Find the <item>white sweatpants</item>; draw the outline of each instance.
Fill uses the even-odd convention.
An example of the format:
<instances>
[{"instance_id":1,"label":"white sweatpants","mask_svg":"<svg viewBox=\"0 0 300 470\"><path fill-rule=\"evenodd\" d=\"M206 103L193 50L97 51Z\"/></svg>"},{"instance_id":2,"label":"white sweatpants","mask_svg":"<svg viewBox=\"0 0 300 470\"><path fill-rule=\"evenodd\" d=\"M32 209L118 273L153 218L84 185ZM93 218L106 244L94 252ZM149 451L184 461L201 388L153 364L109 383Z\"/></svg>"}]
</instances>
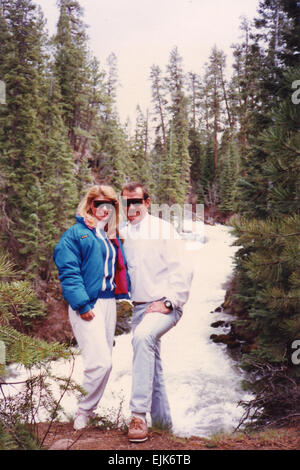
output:
<instances>
[{"instance_id":1,"label":"white sweatpants","mask_svg":"<svg viewBox=\"0 0 300 470\"><path fill-rule=\"evenodd\" d=\"M104 392L112 367L112 352L116 323L116 302L113 297L112 299L98 299L93 309L95 316L93 320L87 321L82 319L79 313L75 311L69 306L69 317L75 338L81 351L84 369L83 381L82 385L87 394L82 397L78 408L78 412L91 416L96 408Z\"/></svg>"}]
</instances>

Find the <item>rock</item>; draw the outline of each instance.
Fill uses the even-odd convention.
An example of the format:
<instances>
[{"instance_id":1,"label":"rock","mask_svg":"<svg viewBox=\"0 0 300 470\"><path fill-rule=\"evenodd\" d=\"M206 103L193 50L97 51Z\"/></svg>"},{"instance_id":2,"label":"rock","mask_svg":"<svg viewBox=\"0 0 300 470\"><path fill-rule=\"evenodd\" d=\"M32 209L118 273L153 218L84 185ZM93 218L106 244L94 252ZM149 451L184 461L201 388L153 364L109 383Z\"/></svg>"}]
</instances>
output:
<instances>
[{"instance_id":1,"label":"rock","mask_svg":"<svg viewBox=\"0 0 300 470\"><path fill-rule=\"evenodd\" d=\"M221 343L225 344L231 349L236 348L240 346L240 342L235 339L231 332L227 334L221 334L219 335L213 334L209 337L211 338L213 342L217 343Z\"/></svg>"},{"instance_id":2,"label":"rock","mask_svg":"<svg viewBox=\"0 0 300 470\"><path fill-rule=\"evenodd\" d=\"M242 354L249 354L252 350L256 348L255 344L253 342L252 344L248 343L244 343L243 345L242 343L241 350Z\"/></svg>"},{"instance_id":3,"label":"rock","mask_svg":"<svg viewBox=\"0 0 300 470\"><path fill-rule=\"evenodd\" d=\"M245 322L245 324L243 325L238 325L235 323L232 324L232 332L238 340L242 341L246 341L248 343L253 343L255 339L256 336L254 332L249 329L249 322Z\"/></svg>"},{"instance_id":4,"label":"rock","mask_svg":"<svg viewBox=\"0 0 300 470\"><path fill-rule=\"evenodd\" d=\"M242 345L241 344L239 341L234 340L232 341L228 341L227 346L229 349L233 349L238 348Z\"/></svg>"},{"instance_id":5,"label":"rock","mask_svg":"<svg viewBox=\"0 0 300 470\"><path fill-rule=\"evenodd\" d=\"M132 315L133 307L131 303L127 301L118 301L117 304L117 318L116 335L121 335L121 334L130 332L131 328L131 319Z\"/></svg>"},{"instance_id":6,"label":"rock","mask_svg":"<svg viewBox=\"0 0 300 470\"><path fill-rule=\"evenodd\" d=\"M59 439L59 440L53 443L49 448L49 450L66 450L72 445L74 441L71 439Z\"/></svg>"},{"instance_id":7,"label":"rock","mask_svg":"<svg viewBox=\"0 0 300 470\"><path fill-rule=\"evenodd\" d=\"M227 344L229 340L230 342L229 334L223 334L215 335L217 334L213 334L209 337L214 341L212 342L218 343L222 343Z\"/></svg>"},{"instance_id":8,"label":"rock","mask_svg":"<svg viewBox=\"0 0 300 470\"><path fill-rule=\"evenodd\" d=\"M212 326L210 327L217 328L221 326L225 326L225 321L219 320L219 321L214 322L210 325Z\"/></svg>"}]
</instances>

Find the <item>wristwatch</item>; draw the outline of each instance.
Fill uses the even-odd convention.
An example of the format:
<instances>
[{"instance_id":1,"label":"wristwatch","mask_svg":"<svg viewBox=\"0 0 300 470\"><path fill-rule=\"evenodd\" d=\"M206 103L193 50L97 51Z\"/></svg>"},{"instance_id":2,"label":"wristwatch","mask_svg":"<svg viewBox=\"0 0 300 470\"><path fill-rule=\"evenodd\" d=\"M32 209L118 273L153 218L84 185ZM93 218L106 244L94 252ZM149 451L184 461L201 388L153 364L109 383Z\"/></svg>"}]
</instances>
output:
<instances>
[{"instance_id":1,"label":"wristwatch","mask_svg":"<svg viewBox=\"0 0 300 470\"><path fill-rule=\"evenodd\" d=\"M167 299L165 301L164 299L164 304L166 308L170 309L171 312L173 310L173 306L171 301Z\"/></svg>"}]
</instances>

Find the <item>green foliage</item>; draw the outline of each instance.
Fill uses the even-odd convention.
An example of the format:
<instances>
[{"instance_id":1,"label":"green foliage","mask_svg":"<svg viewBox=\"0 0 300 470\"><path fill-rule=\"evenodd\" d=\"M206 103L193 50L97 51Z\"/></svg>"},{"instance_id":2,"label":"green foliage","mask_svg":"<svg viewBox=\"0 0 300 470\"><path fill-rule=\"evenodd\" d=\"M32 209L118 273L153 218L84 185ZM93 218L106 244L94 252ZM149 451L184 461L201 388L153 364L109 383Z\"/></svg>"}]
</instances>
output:
<instances>
[{"instance_id":1,"label":"green foliage","mask_svg":"<svg viewBox=\"0 0 300 470\"><path fill-rule=\"evenodd\" d=\"M189 138L188 99L185 93L184 85L185 85L182 63L182 59L179 54L177 46L171 51L166 75L162 77L160 68L154 65L151 69L152 93L156 126L155 125L156 138L153 150L151 154L154 158L153 164L150 166L157 177L153 185L155 193L155 201L159 203L167 203L171 204L176 203L183 204L190 192L190 171L191 161L189 151Z\"/></svg>"},{"instance_id":2,"label":"green foliage","mask_svg":"<svg viewBox=\"0 0 300 470\"><path fill-rule=\"evenodd\" d=\"M1 387L3 399L0 403L0 446L3 450L18 449L42 449L44 441L51 428L53 421L59 419L64 413L61 403L62 398L67 394L78 395L84 393L81 387L72 381L71 376L67 377L61 376L54 374L51 366L46 361L42 362L38 361L34 368L30 368L28 373L23 374L23 380L19 379L15 381L12 375L1 383ZM48 427L42 436L39 431L38 424L41 419L41 411L48 424ZM14 386L15 391L11 391L10 385Z\"/></svg>"},{"instance_id":3,"label":"green foliage","mask_svg":"<svg viewBox=\"0 0 300 470\"><path fill-rule=\"evenodd\" d=\"M5 325L0 325L0 340L3 341L6 346L6 356L7 364L14 362L22 364L28 367L32 367L35 363L40 363L46 360L55 359L62 356L66 357L70 354L65 346L58 343L48 343L45 341L33 338L17 331L12 327Z\"/></svg>"},{"instance_id":4,"label":"green foliage","mask_svg":"<svg viewBox=\"0 0 300 470\"><path fill-rule=\"evenodd\" d=\"M33 290L32 287L28 281L14 281L10 282L0 282L0 302L2 319L8 322L9 320L18 319L25 326L30 323L32 319L45 315L45 308L43 303L37 299L36 295Z\"/></svg>"},{"instance_id":5,"label":"green foliage","mask_svg":"<svg viewBox=\"0 0 300 470\"><path fill-rule=\"evenodd\" d=\"M193 128L190 128L189 133L189 145L188 149L191 160L191 170L190 168L191 176L191 181L193 192L199 197L201 192L200 181L201 176L202 172L202 161L204 157L204 138L203 133Z\"/></svg>"},{"instance_id":6,"label":"green foliage","mask_svg":"<svg viewBox=\"0 0 300 470\"><path fill-rule=\"evenodd\" d=\"M289 366L290 359L288 350L293 340L299 337L300 331L300 316L299 312L300 300L299 257L300 219L299 215L286 216L278 218L262 220L241 218L233 223L235 233L238 237L235 244L243 247L236 256L238 287L239 294L238 298L243 304L248 314L248 319L238 321L242 324L248 324L250 319L251 329L255 332L256 340L256 346L249 355L243 356L243 363L245 367L255 361L276 365L282 365Z\"/></svg>"},{"instance_id":7,"label":"green foliage","mask_svg":"<svg viewBox=\"0 0 300 470\"><path fill-rule=\"evenodd\" d=\"M214 143L213 136L211 136L205 142L206 146L202 160L200 180L199 181L201 186L202 194L203 199L208 195L210 189L214 181L215 177L214 154Z\"/></svg>"},{"instance_id":8,"label":"green foliage","mask_svg":"<svg viewBox=\"0 0 300 470\"><path fill-rule=\"evenodd\" d=\"M13 424L7 425L0 421L0 450L40 450L41 446L39 441L37 437L33 435L26 424L15 421Z\"/></svg>"},{"instance_id":9,"label":"green foliage","mask_svg":"<svg viewBox=\"0 0 300 470\"><path fill-rule=\"evenodd\" d=\"M61 116L60 98L55 81L51 75L51 69L45 50L48 44L44 31L44 21L42 15L30 0L16 1L6 3L1 13L1 20L5 27L6 42L5 49L0 61L0 74L6 82L7 96L7 105L0 108L0 119L3 125L0 130L0 167L5 177L1 182L3 215L2 220L3 231L2 244L23 269L29 272L31 278L49 279L52 269L51 257L57 236L70 222L71 205L73 213L76 199L73 156L68 145L65 128Z\"/></svg>"},{"instance_id":10,"label":"green foliage","mask_svg":"<svg viewBox=\"0 0 300 470\"><path fill-rule=\"evenodd\" d=\"M300 332L299 327L300 322L299 311L300 301L299 258L300 225L299 212L300 208L299 193L299 172L298 163L300 108L292 102L291 95L293 82L299 74L299 69L290 69L282 74L281 99L270 116L272 123L258 137L255 149L257 155L264 155L260 162L256 159L251 163L253 171L245 176L239 185L241 200L238 208L242 216L240 221L234 225L238 239L237 244L242 246L236 257L239 298L248 313L252 329L256 332L256 348L247 356L242 357L244 365L259 362L276 366L285 365L288 374L297 373L297 368L291 366L289 348L293 340L299 337Z\"/></svg>"},{"instance_id":11,"label":"green foliage","mask_svg":"<svg viewBox=\"0 0 300 470\"><path fill-rule=\"evenodd\" d=\"M296 0L286 0L282 2L283 11L284 10L288 16L289 20L289 27L283 32L283 36L286 46L282 52L281 58L284 63L288 66L297 66L299 62L300 38L299 6L299 2Z\"/></svg>"},{"instance_id":12,"label":"green foliage","mask_svg":"<svg viewBox=\"0 0 300 470\"><path fill-rule=\"evenodd\" d=\"M55 343L49 343L29 336L25 334L33 319L41 317L45 315L45 306L38 298L32 287L28 281L20 280L15 280L16 277L21 277L21 273L18 273L6 255L0 253L0 339L5 345L5 363L8 364L15 362L23 364L27 367L30 367L37 363L53 358L62 357L68 357L69 353L67 348L63 345Z\"/></svg>"},{"instance_id":13,"label":"green foliage","mask_svg":"<svg viewBox=\"0 0 300 470\"><path fill-rule=\"evenodd\" d=\"M41 409L46 410L51 418L57 417L60 409L59 399L55 398L50 385L50 380L54 381L61 389L63 395L67 390L75 392L78 388L68 378L58 377L53 374L48 365L49 361L61 358L69 359L72 353L67 346L55 342L51 343L29 336L26 332L29 328L32 320L45 314L45 307L38 298L29 282L17 278L22 278L22 273L18 272L5 254L0 254L0 326L1 360L5 362L0 364L0 375L2 398L0 405L0 450L33 449L39 449L41 445L34 428L36 416ZM13 380L9 367L13 364L24 365L28 377L22 380L17 380L15 385L19 387L17 395L11 395L6 386Z\"/></svg>"}]
</instances>

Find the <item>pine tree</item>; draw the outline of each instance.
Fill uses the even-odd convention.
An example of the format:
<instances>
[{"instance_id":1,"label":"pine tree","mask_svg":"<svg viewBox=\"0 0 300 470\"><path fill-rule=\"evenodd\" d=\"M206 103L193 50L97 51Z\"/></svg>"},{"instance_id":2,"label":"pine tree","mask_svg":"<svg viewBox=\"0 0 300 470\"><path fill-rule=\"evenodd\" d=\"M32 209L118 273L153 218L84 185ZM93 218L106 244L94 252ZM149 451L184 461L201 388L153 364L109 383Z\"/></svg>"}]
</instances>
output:
<instances>
[{"instance_id":1,"label":"pine tree","mask_svg":"<svg viewBox=\"0 0 300 470\"><path fill-rule=\"evenodd\" d=\"M19 258L22 263L30 267L35 267L35 254L38 250L39 244L39 220L38 213L41 188L39 179L41 169L40 152L43 136L38 114L42 101L41 87L43 82L43 69L45 37L43 32L44 22L41 14L30 0L16 0L3 4L1 23L5 23L4 32L6 36L6 44L0 60L0 74L6 83L7 95L7 105L0 109L2 126L0 130L1 153L0 162L5 178L2 182L2 188L4 192L2 198L3 210L4 242L6 247L11 250L15 259Z\"/></svg>"},{"instance_id":2,"label":"pine tree","mask_svg":"<svg viewBox=\"0 0 300 470\"><path fill-rule=\"evenodd\" d=\"M73 153L68 141L66 128L63 121L58 84L51 73L45 80L43 92L43 104L39 112L39 118L43 125L43 140L40 151L41 167L39 181L40 187L39 208L38 213L40 234L39 238L38 263L39 277L48 281L53 271L53 264L51 255L58 238L70 225L74 219L75 211L80 195L77 189L79 179L75 174Z\"/></svg>"},{"instance_id":3,"label":"pine tree","mask_svg":"<svg viewBox=\"0 0 300 470\"><path fill-rule=\"evenodd\" d=\"M96 59L92 57L88 49L87 42L86 26L83 21L83 10L77 0L58 0L58 5L60 9L60 14L57 26L57 32L53 40L55 47L55 76L57 77L60 88L63 108L63 118L68 131L69 142L75 153L75 162L79 164L81 163L89 149L89 142L91 138L91 133L99 104L102 102L101 89L102 72L99 72L99 65Z\"/></svg>"},{"instance_id":4,"label":"pine tree","mask_svg":"<svg viewBox=\"0 0 300 470\"><path fill-rule=\"evenodd\" d=\"M143 113L139 105L137 107L137 116L136 120L135 133L132 145L132 153L131 158L134 166L131 172L131 178L135 181L139 181L146 185L147 189L152 195L152 163L150 158L149 147L149 125L148 110L146 117Z\"/></svg>"},{"instance_id":5,"label":"pine tree","mask_svg":"<svg viewBox=\"0 0 300 470\"><path fill-rule=\"evenodd\" d=\"M152 193L154 202L157 198L157 203L164 202L164 191L161 183L161 179L163 175L163 162L166 162L167 156L167 135L168 133L167 128L168 122L167 107L168 103L167 96L167 92L161 70L159 66L153 65L151 69L150 77L152 85L153 120L155 124L155 140L151 154L152 163L153 179L156 183Z\"/></svg>"},{"instance_id":6,"label":"pine tree","mask_svg":"<svg viewBox=\"0 0 300 470\"><path fill-rule=\"evenodd\" d=\"M237 124L237 134L239 143L242 167L246 172L249 158L249 140L252 134L257 135L257 128L255 131L255 125L260 108L264 104L260 98L259 79L260 71L263 65L263 60L262 55L259 49L254 43L252 39L253 33L252 23L244 16L241 20L240 29L243 35L242 42L232 46L234 59L233 68L233 74L230 86L231 107L234 120Z\"/></svg>"},{"instance_id":7,"label":"pine tree","mask_svg":"<svg viewBox=\"0 0 300 470\"><path fill-rule=\"evenodd\" d=\"M4 229L2 236L3 246L11 252L14 260L18 261L36 280L48 280L53 269L52 252L57 239L70 223L78 199L75 182L73 156L67 140L67 131L61 118L60 95L47 54L48 40L44 32L44 23L42 15L30 1L24 0L21 7L20 1L10 2L3 10L2 22L5 27L4 32L8 36L0 67L5 78L8 92L7 105L1 109L1 121L3 125L0 131L1 147L1 157L0 164L4 178L1 182L3 191L2 202L4 208L2 221Z\"/></svg>"},{"instance_id":8,"label":"pine tree","mask_svg":"<svg viewBox=\"0 0 300 470\"><path fill-rule=\"evenodd\" d=\"M190 192L190 168L191 162L188 150L189 141L188 136L189 129L188 126L188 100L184 88L184 76L182 64L182 59L179 54L178 49L175 47L171 52L169 62L167 66L167 75L165 80L170 94L170 103L169 107L170 117L170 140L172 144L169 149L169 155L175 162L171 164L178 169L179 180L176 186L178 189L176 200L172 202L184 203Z\"/></svg>"},{"instance_id":9,"label":"pine tree","mask_svg":"<svg viewBox=\"0 0 300 470\"><path fill-rule=\"evenodd\" d=\"M188 149L191 160L191 167L190 171L192 192L198 197L201 196L201 188L200 181L202 174L202 169L205 150L204 145L205 140L204 133L198 130L191 127L189 131L189 145Z\"/></svg>"},{"instance_id":10,"label":"pine tree","mask_svg":"<svg viewBox=\"0 0 300 470\"><path fill-rule=\"evenodd\" d=\"M218 137L223 128L223 104L224 98L223 91L223 71L225 64L225 57L223 52L214 47L209 58L210 61L207 65L204 80L205 93L207 94L208 118L208 129L212 132L214 145L214 177L216 181L218 165Z\"/></svg>"},{"instance_id":11,"label":"pine tree","mask_svg":"<svg viewBox=\"0 0 300 470\"><path fill-rule=\"evenodd\" d=\"M274 44L279 42L273 38L278 36L278 29L275 15L267 0L267 6L260 2L259 16L254 20L256 29L252 28L247 19L243 18L241 26L244 36L242 44L234 46L234 55L236 59L234 66L233 86L239 91L235 95L236 104L235 108L240 129L238 133L241 159L240 176L237 181L237 210L249 216L263 218L267 216L267 202L269 182L262 170L267 157L262 148L257 141L257 137L260 133L270 122L270 111L276 100L275 91L278 87L278 65L277 61L278 55L274 48ZM269 27L274 30L270 35ZM267 48L263 40L267 43Z\"/></svg>"},{"instance_id":12,"label":"pine tree","mask_svg":"<svg viewBox=\"0 0 300 470\"><path fill-rule=\"evenodd\" d=\"M196 198L203 197L200 180L205 150L204 146L205 140L204 117L203 115L204 111L203 101L204 96L203 87L200 76L191 72L188 74L189 104L190 102L189 120L189 145L188 149L191 160L190 176L191 180L190 182L193 193Z\"/></svg>"},{"instance_id":13,"label":"pine tree","mask_svg":"<svg viewBox=\"0 0 300 470\"><path fill-rule=\"evenodd\" d=\"M282 95L286 89L287 98L281 102L277 108L273 113L272 125L262 133L260 139L263 149L268 156L264 170L269 182L268 203L268 208L269 214L294 214L299 212L300 208L300 171L299 158L300 138L299 133L300 111L299 105L295 105L290 96L292 85L296 80L299 75L300 67L291 69L284 73L282 82Z\"/></svg>"},{"instance_id":14,"label":"pine tree","mask_svg":"<svg viewBox=\"0 0 300 470\"><path fill-rule=\"evenodd\" d=\"M133 166L130 157L130 145L128 135L124 126L120 124L119 117L116 108L116 100L118 79L117 66L117 57L111 53L107 60L108 67L108 71L103 77L101 101L95 121L91 146L91 151L90 160L95 181L101 183L108 183L114 186L115 190L120 190L130 176L133 170Z\"/></svg>"},{"instance_id":15,"label":"pine tree","mask_svg":"<svg viewBox=\"0 0 300 470\"><path fill-rule=\"evenodd\" d=\"M272 86L276 86L276 76L281 63L281 52L285 47L285 34L290 30L290 21L284 10L284 6L285 2L281 0L261 0L259 3L258 14L254 21L257 30L256 37L256 42L263 44L264 42L268 44L268 46L265 50L265 56L266 72L268 68L271 72L269 76L271 81L268 85L272 90ZM268 80L266 74L265 78L265 82L267 85ZM273 85L270 84L273 80Z\"/></svg>"},{"instance_id":16,"label":"pine tree","mask_svg":"<svg viewBox=\"0 0 300 470\"><path fill-rule=\"evenodd\" d=\"M248 120L247 128L242 130L247 140L247 151L241 153L241 174L237 184L237 196L238 210L249 216L263 218L270 214L269 193L273 183L265 171L267 158L268 158L263 146L258 142L257 137L262 131L272 123L272 110L278 103L280 99L286 99L286 88L282 84L282 66L281 57L286 47L284 38L290 24L290 20L285 13L279 0L267 0L260 3L259 16L255 19L256 31L251 33L252 43L248 46L254 51L257 58L256 64L251 65L251 76L260 86L253 86L256 96L253 109ZM261 65L257 70L257 63ZM259 70L259 76L256 75Z\"/></svg>"},{"instance_id":17,"label":"pine tree","mask_svg":"<svg viewBox=\"0 0 300 470\"><path fill-rule=\"evenodd\" d=\"M264 99L271 98L265 103L261 103L267 113L261 120L257 120L257 128L261 131L256 135L254 147L254 133L248 141L252 148L251 158L248 162L248 172L242 180L238 196L243 202L239 205L240 219L233 223L237 237L236 245L241 246L236 256L236 274L237 292L236 297L241 304L244 316L236 323L241 327L254 333L255 341L250 352L243 355L242 366L253 372L253 381L248 385L257 395L251 402L245 405L249 412L254 411L254 417L264 424L289 422L297 414L300 404L299 390L300 376L299 370L291 360L291 344L299 337L300 327L299 307L300 303L299 250L300 231L299 170L299 136L300 108L292 99L292 85L299 75L299 67L283 70L279 58L284 56L275 55L273 42L267 52L264 73L259 98ZM275 2L263 2L272 24L274 19L269 8ZM270 83L271 72L276 79L275 83L279 90L275 95ZM274 39L276 31L280 40L280 29L276 27L270 37ZM270 101L274 106L270 112ZM278 10L275 17L280 18ZM284 43L280 51L284 51Z\"/></svg>"},{"instance_id":18,"label":"pine tree","mask_svg":"<svg viewBox=\"0 0 300 470\"><path fill-rule=\"evenodd\" d=\"M204 145L204 149L203 156L201 164L200 177L200 197L202 203L207 203L210 205L216 205L219 200L215 197L210 197L213 193L216 195L217 189L215 179L215 167L214 163L215 149L215 143L213 135L209 135L205 137Z\"/></svg>"},{"instance_id":19,"label":"pine tree","mask_svg":"<svg viewBox=\"0 0 300 470\"><path fill-rule=\"evenodd\" d=\"M243 361L245 366L251 366L251 361L289 365L288 347L300 332L299 303L300 299L299 262L296 254L299 246L300 221L299 215L268 219L263 221L255 219L247 220L243 218L234 224L235 232L238 236L236 243L243 246L237 257L237 265L239 269L239 292L237 296L242 301L248 312L250 323L248 319L239 321L240 325L246 324L256 335L256 346L249 355L244 356ZM290 373L295 372L292 367Z\"/></svg>"},{"instance_id":20,"label":"pine tree","mask_svg":"<svg viewBox=\"0 0 300 470\"><path fill-rule=\"evenodd\" d=\"M167 120L166 113L167 115L166 104L167 106L166 90L164 86L160 67L153 65L151 69L150 79L152 80L152 99L154 107L154 111L155 115L154 120L157 124L155 130L156 135L160 135L164 150L166 150L167 144L166 128Z\"/></svg>"},{"instance_id":21,"label":"pine tree","mask_svg":"<svg viewBox=\"0 0 300 470\"><path fill-rule=\"evenodd\" d=\"M287 13L289 20L289 27L283 31L283 39L286 46L282 52L280 53L280 57L284 64L288 66L297 66L299 63L300 39L300 3L296 0L285 0L282 4L283 9Z\"/></svg>"},{"instance_id":22,"label":"pine tree","mask_svg":"<svg viewBox=\"0 0 300 470\"><path fill-rule=\"evenodd\" d=\"M176 204L181 204L184 202L185 194L184 194L180 176L181 175L180 160L178 152L178 141L172 126L171 126L168 133L167 140L167 152L164 157L160 162L161 166L161 177L157 186L157 198L159 204L164 203L171 205Z\"/></svg>"},{"instance_id":23,"label":"pine tree","mask_svg":"<svg viewBox=\"0 0 300 470\"><path fill-rule=\"evenodd\" d=\"M105 121L113 118L117 120L116 102L118 82L118 73L117 56L112 52L107 59L108 70L105 87L106 92L105 113Z\"/></svg>"},{"instance_id":24,"label":"pine tree","mask_svg":"<svg viewBox=\"0 0 300 470\"><path fill-rule=\"evenodd\" d=\"M239 163L239 157L238 150L236 142L231 140L227 146L226 153L222 157L221 163L221 167L218 180L219 186L219 194L220 200L219 209L233 213L235 211L236 183L238 171Z\"/></svg>"}]
</instances>

